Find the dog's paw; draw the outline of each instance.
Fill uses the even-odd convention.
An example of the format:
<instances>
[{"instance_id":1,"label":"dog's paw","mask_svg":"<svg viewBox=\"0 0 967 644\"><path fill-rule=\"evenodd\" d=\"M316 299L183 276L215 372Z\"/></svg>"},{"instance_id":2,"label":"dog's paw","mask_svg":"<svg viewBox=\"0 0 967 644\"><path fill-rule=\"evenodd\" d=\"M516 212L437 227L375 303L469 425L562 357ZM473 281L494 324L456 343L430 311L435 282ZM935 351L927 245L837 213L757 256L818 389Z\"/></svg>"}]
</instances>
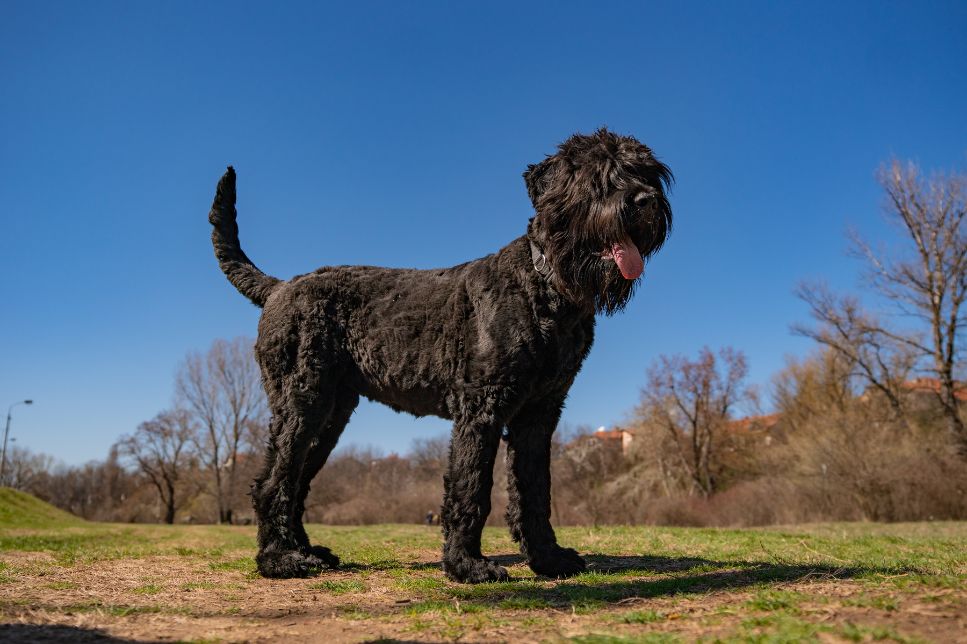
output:
<instances>
[{"instance_id":1,"label":"dog's paw","mask_svg":"<svg viewBox=\"0 0 967 644\"><path fill-rule=\"evenodd\" d=\"M262 576L270 578L295 578L308 576L313 568L319 567L299 551L291 550L287 551L262 551L256 557L257 570Z\"/></svg>"},{"instance_id":2,"label":"dog's paw","mask_svg":"<svg viewBox=\"0 0 967 644\"><path fill-rule=\"evenodd\" d=\"M509 581L510 577L506 569L485 558L474 558L466 557L455 561L444 561L443 567L446 575L451 580L463 583L475 584L480 583Z\"/></svg>"},{"instance_id":3,"label":"dog's paw","mask_svg":"<svg viewBox=\"0 0 967 644\"><path fill-rule=\"evenodd\" d=\"M529 564L532 570L540 576L551 578L566 578L586 571L586 563L574 549L555 546L554 548L536 555L530 559Z\"/></svg>"},{"instance_id":4,"label":"dog's paw","mask_svg":"<svg viewBox=\"0 0 967 644\"><path fill-rule=\"evenodd\" d=\"M340 562L339 557L333 554L330 549L322 546L315 545L311 545L304 552L306 559L312 567L325 567L330 569L334 569L338 567Z\"/></svg>"}]
</instances>

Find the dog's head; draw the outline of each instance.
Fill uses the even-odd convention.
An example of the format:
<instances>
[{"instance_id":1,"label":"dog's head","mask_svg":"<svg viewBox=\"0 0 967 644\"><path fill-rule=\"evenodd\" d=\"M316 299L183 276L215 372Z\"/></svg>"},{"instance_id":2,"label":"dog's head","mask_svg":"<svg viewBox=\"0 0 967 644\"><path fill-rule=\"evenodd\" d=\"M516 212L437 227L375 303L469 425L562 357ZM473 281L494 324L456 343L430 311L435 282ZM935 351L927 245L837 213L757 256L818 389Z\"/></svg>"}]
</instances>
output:
<instances>
[{"instance_id":1,"label":"dog's head","mask_svg":"<svg viewBox=\"0 0 967 644\"><path fill-rule=\"evenodd\" d=\"M622 309L630 298L643 269L643 260L658 251L670 231L672 214L665 192L673 181L671 170L655 158L651 150L632 137L617 135L603 128L590 135L575 134L559 146L558 152L537 165L530 165L523 176L537 215L530 221L528 235L544 254L552 270L550 277L556 288L578 303L609 315Z\"/></svg>"}]
</instances>

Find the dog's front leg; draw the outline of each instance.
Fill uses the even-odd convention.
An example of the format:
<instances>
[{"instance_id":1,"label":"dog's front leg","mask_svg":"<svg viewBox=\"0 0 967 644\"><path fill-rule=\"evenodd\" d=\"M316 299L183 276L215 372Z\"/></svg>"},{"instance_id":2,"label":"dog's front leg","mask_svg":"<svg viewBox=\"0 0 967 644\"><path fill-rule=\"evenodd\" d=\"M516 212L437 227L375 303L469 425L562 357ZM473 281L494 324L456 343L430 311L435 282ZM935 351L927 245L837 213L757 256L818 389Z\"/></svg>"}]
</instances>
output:
<instances>
[{"instance_id":1,"label":"dog's front leg","mask_svg":"<svg viewBox=\"0 0 967 644\"><path fill-rule=\"evenodd\" d=\"M451 440L448 470L444 478L445 493L441 516L444 536L443 570L451 580L467 583L509 580L506 569L486 559L481 552L481 534L491 508L490 498L493 480L493 469L500 438L500 426L493 422L456 422Z\"/></svg>"},{"instance_id":2,"label":"dog's front leg","mask_svg":"<svg viewBox=\"0 0 967 644\"><path fill-rule=\"evenodd\" d=\"M551 512L551 477L550 472L551 438L560 416L561 403L533 404L525 407L509 424L507 442L508 504L506 519L514 540L520 543L521 550L533 571L539 575L555 578L571 576L585 570L585 562L574 549L560 547L550 522Z\"/></svg>"}]
</instances>

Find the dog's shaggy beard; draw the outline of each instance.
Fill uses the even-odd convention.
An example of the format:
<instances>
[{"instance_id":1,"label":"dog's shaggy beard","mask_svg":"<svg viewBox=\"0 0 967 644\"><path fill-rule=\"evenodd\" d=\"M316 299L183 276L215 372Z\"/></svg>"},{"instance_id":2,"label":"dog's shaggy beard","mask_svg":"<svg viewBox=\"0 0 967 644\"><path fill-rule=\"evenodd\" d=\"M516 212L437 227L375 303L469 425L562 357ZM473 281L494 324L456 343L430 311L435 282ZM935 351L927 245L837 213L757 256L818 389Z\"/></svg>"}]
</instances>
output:
<instances>
[{"instance_id":1,"label":"dog's shaggy beard","mask_svg":"<svg viewBox=\"0 0 967 644\"><path fill-rule=\"evenodd\" d=\"M558 153L535 166L530 166L524 175L537 215L531 222L529 235L542 249L552 269L551 279L555 287L574 301L594 311L611 315L623 309L632 296L639 280L624 277L615 260L605 256L607 250L630 239L644 260L659 250L670 232L672 215L665 192L673 181L671 170L655 158L647 147L630 137L622 137L602 129L591 136L575 135L562 144Z\"/></svg>"},{"instance_id":2,"label":"dog's shaggy beard","mask_svg":"<svg viewBox=\"0 0 967 644\"><path fill-rule=\"evenodd\" d=\"M611 315L622 310L630 300L640 280L624 278L614 259L604 256L604 251L630 238L643 258L647 258L659 249L667 236L669 218L662 213L648 218L637 212L634 204L625 203L625 194L618 193L606 203L596 202L586 217L562 215L572 224L545 237L545 252L553 269L551 278L557 289L596 312Z\"/></svg>"}]
</instances>

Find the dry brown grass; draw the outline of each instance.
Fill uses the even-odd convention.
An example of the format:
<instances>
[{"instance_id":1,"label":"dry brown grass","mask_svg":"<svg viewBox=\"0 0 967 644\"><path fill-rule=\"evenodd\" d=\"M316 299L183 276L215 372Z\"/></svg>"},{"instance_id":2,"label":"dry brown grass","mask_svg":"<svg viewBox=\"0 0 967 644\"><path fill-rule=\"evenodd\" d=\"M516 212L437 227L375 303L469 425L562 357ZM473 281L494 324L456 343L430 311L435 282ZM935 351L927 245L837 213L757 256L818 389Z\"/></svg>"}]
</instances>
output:
<instances>
[{"instance_id":1,"label":"dry brown grass","mask_svg":"<svg viewBox=\"0 0 967 644\"><path fill-rule=\"evenodd\" d=\"M205 641L273 641L283 639L335 642L387 639L425 641L553 641L606 642L720 639L743 641L849 640L874 639L952 641L964 631L967 605L967 524L829 524L756 531L620 527L561 529L561 540L589 554L590 572L571 580L535 580L501 530L485 533L485 550L501 554L515 581L470 587L447 582L439 569L439 532L418 526L310 527L311 534L343 555L347 568L299 580L266 580L254 575L252 528L203 526L131 526L104 524L0 529L0 637L74 641L99 634L126 640Z\"/></svg>"}]
</instances>

